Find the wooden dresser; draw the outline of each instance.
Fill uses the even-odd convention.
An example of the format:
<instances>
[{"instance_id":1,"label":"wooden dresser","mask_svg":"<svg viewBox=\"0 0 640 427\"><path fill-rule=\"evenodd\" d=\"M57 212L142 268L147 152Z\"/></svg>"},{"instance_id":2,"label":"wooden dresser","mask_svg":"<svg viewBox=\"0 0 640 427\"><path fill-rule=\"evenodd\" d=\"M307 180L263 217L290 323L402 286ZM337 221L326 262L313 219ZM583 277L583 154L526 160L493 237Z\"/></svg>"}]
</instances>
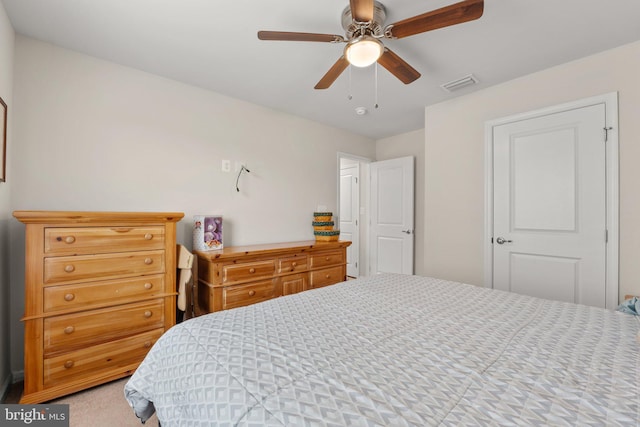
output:
<instances>
[{"instance_id":1,"label":"wooden dresser","mask_svg":"<svg viewBox=\"0 0 640 427\"><path fill-rule=\"evenodd\" d=\"M231 247L213 251L195 251L198 258L198 297L200 309L205 312L212 312L244 306L264 301L281 296L338 283L346 279L346 248L352 243L348 241L325 242L304 241L298 242Z\"/></svg>"},{"instance_id":2,"label":"wooden dresser","mask_svg":"<svg viewBox=\"0 0 640 427\"><path fill-rule=\"evenodd\" d=\"M183 213L69 212L17 211L12 214L26 226L25 317L25 348L24 393L20 403L35 403L42 402L131 374L142 360L153 343L169 328L175 324L176 308L176 222L183 217Z\"/></svg>"}]
</instances>

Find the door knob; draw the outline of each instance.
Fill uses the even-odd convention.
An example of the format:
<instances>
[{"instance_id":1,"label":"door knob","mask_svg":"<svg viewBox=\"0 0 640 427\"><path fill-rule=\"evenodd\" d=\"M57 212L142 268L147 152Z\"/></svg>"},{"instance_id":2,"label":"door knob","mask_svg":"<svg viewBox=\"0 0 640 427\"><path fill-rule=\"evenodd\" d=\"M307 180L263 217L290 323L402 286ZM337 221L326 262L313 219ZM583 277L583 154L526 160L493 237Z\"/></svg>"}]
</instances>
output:
<instances>
[{"instance_id":1,"label":"door knob","mask_svg":"<svg viewBox=\"0 0 640 427\"><path fill-rule=\"evenodd\" d=\"M513 241L511 240L507 240L501 237L498 237L496 240L497 243L501 245L505 243L510 243Z\"/></svg>"},{"instance_id":2,"label":"door knob","mask_svg":"<svg viewBox=\"0 0 640 427\"><path fill-rule=\"evenodd\" d=\"M403 233L408 234L412 234L413 230L409 229L407 230L402 230Z\"/></svg>"}]
</instances>

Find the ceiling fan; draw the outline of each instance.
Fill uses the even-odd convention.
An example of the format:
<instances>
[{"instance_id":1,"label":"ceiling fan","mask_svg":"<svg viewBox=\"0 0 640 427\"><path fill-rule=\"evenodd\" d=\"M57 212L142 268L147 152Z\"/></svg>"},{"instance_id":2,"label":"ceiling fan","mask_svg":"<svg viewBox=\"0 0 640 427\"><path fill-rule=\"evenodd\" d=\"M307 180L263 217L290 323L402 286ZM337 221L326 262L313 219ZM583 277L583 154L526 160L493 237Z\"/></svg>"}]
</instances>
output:
<instances>
[{"instance_id":1,"label":"ceiling fan","mask_svg":"<svg viewBox=\"0 0 640 427\"><path fill-rule=\"evenodd\" d=\"M316 85L314 89L327 89L350 64L359 67L366 67L377 62L405 84L409 84L420 77L420 73L382 43L383 38L398 39L429 31L478 19L483 15L484 0L466 0L384 26L386 15L385 7L376 0L350 0L350 5L345 8L342 14L342 26L346 33L346 37L338 35L296 32L258 31L259 40L306 41L314 42L347 43L343 54Z\"/></svg>"}]
</instances>

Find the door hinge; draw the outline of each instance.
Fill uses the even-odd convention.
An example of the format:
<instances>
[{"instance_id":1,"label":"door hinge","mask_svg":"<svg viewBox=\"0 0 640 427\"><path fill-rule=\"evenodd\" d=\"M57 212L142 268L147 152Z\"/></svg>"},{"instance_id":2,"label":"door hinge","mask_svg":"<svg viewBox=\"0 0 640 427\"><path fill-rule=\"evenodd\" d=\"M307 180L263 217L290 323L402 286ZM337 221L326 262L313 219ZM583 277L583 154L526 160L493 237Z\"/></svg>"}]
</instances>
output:
<instances>
[{"instance_id":1,"label":"door hinge","mask_svg":"<svg viewBox=\"0 0 640 427\"><path fill-rule=\"evenodd\" d=\"M359 178L355 177L355 183L358 184L358 179Z\"/></svg>"},{"instance_id":2,"label":"door hinge","mask_svg":"<svg viewBox=\"0 0 640 427\"><path fill-rule=\"evenodd\" d=\"M355 223L355 225L358 226L358 221L356 218Z\"/></svg>"},{"instance_id":3,"label":"door hinge","mask_svg":"<svg viewBox=\"0 0 640 427\"><path fill-rule=\"evenodd\" d=\"M608 137L609 131L613 130L613 127L604 127L604 139L606 143L608 141Z\"/></svg>"},{"instance_id":4,"label":"door hinge","mask_svg":"<svg viewBox=\"0 0 640 427\"><path fill-rule=\"evenodd\" d=\"M608 243L608 229L606 229L605 232L605 243Z\"/></svg>"},{"instance_id":5,"label":"door hinge","mask_svg":"<svg viewBox=\"0 0 640 427\"><path fill-rule=\"evenodd\" d=\"M358 268L358 262L355 262L355 268Z\"/></svg>"}]
</instances>

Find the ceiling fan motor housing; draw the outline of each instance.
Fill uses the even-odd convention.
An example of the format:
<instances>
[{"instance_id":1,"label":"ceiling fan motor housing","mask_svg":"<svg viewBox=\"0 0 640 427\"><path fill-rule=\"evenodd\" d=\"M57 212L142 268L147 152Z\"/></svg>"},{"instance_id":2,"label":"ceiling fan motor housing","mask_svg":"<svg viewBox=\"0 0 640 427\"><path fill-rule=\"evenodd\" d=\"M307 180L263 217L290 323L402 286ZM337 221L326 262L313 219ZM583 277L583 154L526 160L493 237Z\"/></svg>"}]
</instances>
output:
<instances>
[{"instance_id":1,"label":"ceiling fan motor housing","mask_svg":"<svg viewBox=\"0 0 640 427\"><path fill-rule=\"evenodd\" d=\"M380 3L374 0L374 9L373 20L367 25L365 34L371 35L376 37L380 37L384 36L384 30L383 25L386 18L386 8ZM362 25L353 19L351 10L348 5L342 12L342 26L346 33L347 40L350 40L361 35L361 29Z\"/></svg>"}]
</instances>

